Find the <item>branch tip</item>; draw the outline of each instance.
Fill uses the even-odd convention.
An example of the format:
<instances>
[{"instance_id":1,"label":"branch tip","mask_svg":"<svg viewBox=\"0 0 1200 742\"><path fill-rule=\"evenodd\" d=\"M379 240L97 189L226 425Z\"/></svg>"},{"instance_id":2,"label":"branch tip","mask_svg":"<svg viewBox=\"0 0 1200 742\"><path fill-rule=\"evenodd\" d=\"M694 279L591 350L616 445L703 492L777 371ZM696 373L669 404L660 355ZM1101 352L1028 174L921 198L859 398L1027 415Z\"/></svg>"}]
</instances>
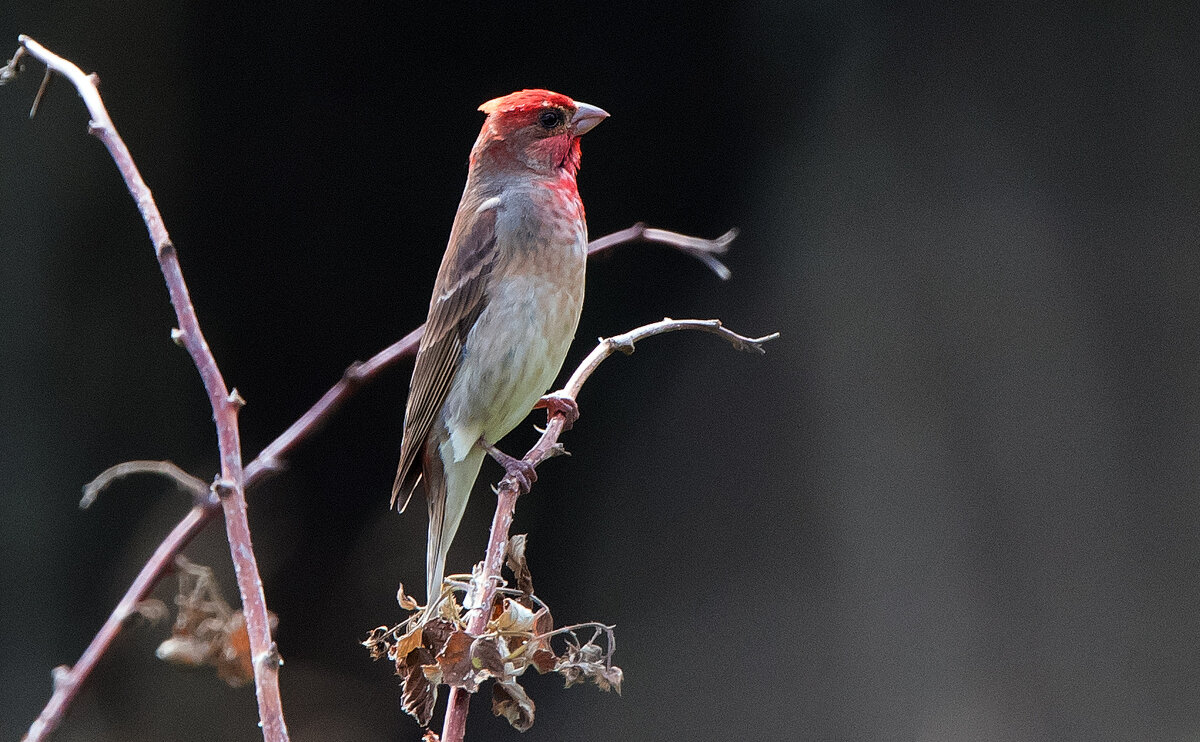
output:
<instances>
[{"instance_id":1,"label":"branch tip","mask_svg":"<svg viewBox=\"0 0 1200 742\"><path fill-rule=\"evenodd\" d=\"M203 505L208 498L208 486L201 480L184 471L169 461L130 461L112 466L104 471L83 488L83 496L80 502L80 509L87 509L98 499L99 495L116 480L128 476L141 473L154 474L168 478L181 489L191 494L195 505Z\"/></svg>"},{"instance_id":2,"label":"branch tip","mask_svg":"<svg viewBox=\"0 0 1200 742\"><path fill-rule=\"evenodd\" d=\"M32 119L35 115L50 83L53 74L51 69L47 68L44 74L43 79L36 94L29 113L29 118Z\"/></svg>"},{"instance_id":3,"label":"branch tip","mask_svg":"<svg viewBox=\"0 0 1200 742\"><path fill-rule=\"evenodd\" d=\"M23 69L21 62L23 57L27 55L27 51L23 45L16 50L13 56L0 71L0 85L6 84L16 79Z\"/></svg>"},{"instance_id":4,"label":"branch tip","mask_svg":"<svg viewBox=\"0 0 1200 742\"><path fill-rule=\"evenodd\" d=\"M740 235L740 231L737 227L733 227L724 234L714 240L714 252L726 253L730 244Z\"/></svg>"},{"instance_id":5,"label":"branch tip","mask_svg":"<svg viewBox=\"0 0 1200 742\"><path fill-rule=\"evenodd\" d=\"M738 231L735 227L716 239L706 239L681 234L667 230L648 227L642 222L638 222L626 229L591 241L588 246L589 254L593 255L604 252L619 244L636 241L641 241L661 244L673 247L697 259L709 268L720 280L728 280L733 273L715 256L727 253L730 243L738 236Z\"/></svg>"}]
</instances>

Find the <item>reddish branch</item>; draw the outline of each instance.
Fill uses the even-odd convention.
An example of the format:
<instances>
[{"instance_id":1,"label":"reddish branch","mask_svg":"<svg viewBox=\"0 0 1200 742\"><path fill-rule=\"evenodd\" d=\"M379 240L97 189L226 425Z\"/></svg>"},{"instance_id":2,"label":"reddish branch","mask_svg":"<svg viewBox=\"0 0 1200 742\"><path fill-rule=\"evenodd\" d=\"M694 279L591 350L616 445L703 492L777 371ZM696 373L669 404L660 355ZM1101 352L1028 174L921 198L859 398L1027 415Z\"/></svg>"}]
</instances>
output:
<instances>
[{"instance_id":1,"label":"reddish branch","mask_svg":"<svg viewBox=\"0 0 1200 742\"><path fill-rule=\"evenodd\" d=\"M177 255L159 211L128 150L114 126L96 87L97 79L82 72L77 66L55 55L25 35L18 38L26 53L45 64L48 70L66 77L76 87L91 116L88 130L106 146L146 224L180 326L173 336L186 348L198 370L210 402L216 427L220 460L220 475L213 487L223 511L251 646L260 718L266 741L283 742L288 739L278 687L279 654L271 638L267 608L251 542L245 502L242 460L237 415L243 401L236 391L228 388L203 335L183 277ZM92 654L84 654L89 663L57 674L54 696L27 733L28 740L42 739L53 729L80 686L83 677L103 651L103 644ZM172 533L182 543L198 528L208 506L193 510Z\"/></svg>"},{"instance_id":2,"label":"reddish branch","mask_svg":"<svg viewBox=\"0 0 1200 742\"><path fill-rule=\"evenodd\" d=\"M287 740L278 690L279 655L269 633L266 609L246 521L244 490L262 480L301 441L311 436L363 383L376 377L381 371L414 354L424 327L418 328L364 363L355 363L321 399L242 470L237 413L243 402L235 390L228 390L201 331L168 233L151 194L108 114L97 89L97 79L22 34L18 51L0 73L0 85L14 79L26 55L47 65L47 81L51 72L63 75L75 86L90 114L89 130L107 147L143 217L161 267L180 326L171 335L188 350L201 375L213 409L221 461L221 476L158 546L74 666L55 668L53 695L23 739L33 742L46 739L57 727L88 676L111 645L125 621L164 575L171 571L174 558L222 510L225 519L251 642L260 715L266 740ZM714 240L707 240L637 225L594 241L588 246L591 256L621 244L642 241L672 246L702 261L724 280L730 272L718 259L736 235L735 229ZM46 90L44 80L37 99Z\"/></svg>"},{"instance_id":3,"label":"reddish branch","mask_svg":"<svg viewBox=\"0 0 1200 742\"><path fill-rule=\"evenodd\" d=\"M498 499L482 568L473 573L471 590L465 602L472 610L466 633L478 637L484 633L491 614L490 609L501 581L500 572L505 556L517 498L521 495L518 482L512 475L501 479L497 495ZM763 344L778 337L778 332L759 338L748 338L724 328L719 320L675 320L669 318L603 340L583 361L556 395L576 401L581 388L600 363L617 351L631 355L637 341L660 334L682 330L696 330L715 334L731 343L736 349L749 352L764 353ZM470 694L456 686L451 688L440 742L463 742ZM555 412L550 417L541 437L522 459L534 467L562 451L558 439L568 422L563 412Z\"/></svg>"}]
</instances>

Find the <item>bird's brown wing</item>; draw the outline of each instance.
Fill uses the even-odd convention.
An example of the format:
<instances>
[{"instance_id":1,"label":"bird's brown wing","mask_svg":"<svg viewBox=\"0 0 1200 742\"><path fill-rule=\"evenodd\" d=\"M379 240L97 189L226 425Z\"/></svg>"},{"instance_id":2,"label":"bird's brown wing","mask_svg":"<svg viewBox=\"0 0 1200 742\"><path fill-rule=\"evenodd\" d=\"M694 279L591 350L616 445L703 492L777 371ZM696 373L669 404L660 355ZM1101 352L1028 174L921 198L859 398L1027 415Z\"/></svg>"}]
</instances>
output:
<instances>
[{"instance_id":1,"label":"bird's brown wing","mask_svg":"<svg viewBox=\"0 0 1200 742\"><path fill-rule=\"evenodd\" d=\"M405 497L399 509L403 511L421 479L420 454L435 419L442 407L459 366L466 337L486 304L488 286L498 255L496 248L496 210L489 209L479 213L468 212L462 224L456 223L436 281L425 328L415 363L406 410L400 461L393 488L391 504L394 508L401 494Z\"/></svg>"}]
</instances>

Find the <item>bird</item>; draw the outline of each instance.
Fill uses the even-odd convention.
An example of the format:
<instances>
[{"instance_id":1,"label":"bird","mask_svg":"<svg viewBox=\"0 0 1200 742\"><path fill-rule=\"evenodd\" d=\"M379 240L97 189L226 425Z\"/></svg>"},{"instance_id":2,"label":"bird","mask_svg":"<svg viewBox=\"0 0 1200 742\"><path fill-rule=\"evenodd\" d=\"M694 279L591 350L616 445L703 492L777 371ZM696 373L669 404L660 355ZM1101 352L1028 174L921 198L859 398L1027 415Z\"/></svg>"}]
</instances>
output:
<instances>
[{"instance_id":1,"label":"bird","mask_svg":"<svg viewBox=\"0 0 1200 742\"><path fill-rule=\"evenodd\" d=\"M425 492L429 516L426 561L427 608L434 605L441 594L446 558L486 453L492 455L526 492L536 475L528 464L494 447L536 407L563 413L571 423L579 414L572 399L544 394L559 373L576 331L584 299L587 232L584 208L577 187L581 137L610 115L605 110L544 89L525 89L488 101L478 108L487 116L470 155L467 179L433 289L425 328L416 357L405 412L400 459L390 502L402 512L418 487Z\"/></svg>"}]
</instances>

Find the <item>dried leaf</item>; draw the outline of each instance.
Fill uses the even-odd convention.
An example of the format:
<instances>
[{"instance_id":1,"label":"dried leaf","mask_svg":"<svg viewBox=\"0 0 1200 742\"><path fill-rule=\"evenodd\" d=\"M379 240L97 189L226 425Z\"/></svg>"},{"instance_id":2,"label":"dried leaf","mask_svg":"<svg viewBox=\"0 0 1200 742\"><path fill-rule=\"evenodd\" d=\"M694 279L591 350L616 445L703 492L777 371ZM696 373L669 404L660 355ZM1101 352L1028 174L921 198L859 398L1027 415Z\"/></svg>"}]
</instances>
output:
<instances>
[{"instance_id":1,"label":"dried leaf","mask_svg":"<svg viewBox=\"0 0 1200 742\"><path fill-rule=\"evenodd\" d=\"M555 670L564 676L565 688L589 679L604 691L615 690L619 695L624 674L619 667L612 665L610 655L601 647L590 640L582 645L569 643L565 652L558 660Z\"/></svg>"},{"instance_id":2,"label":"dried leaf","mask_svg":"<svg viewBox=\"0 0 1200 742\"><path fill-rule=\"evenodd\" d=\"M496 682L493 686L493 702L492 707L494 715L506 717L512 727L523 732L531 728L534 721L535 704L520 685L515 680L507 683Z\"/></svg>"},{"instance_id":3,"label":"dried leaf","mask_svg":"<svg viewBox=\"0 0 1200 742\"><path fill-rule=\"evenodd\" d=\"M197 667L207 665L214 667L222 680L235 688L253 680L252 654L244 616L241 610L232 610L223 598L210 568L190 562L179 556L175 562L179 572L179 592L175 599L178 610L171 637L160 644L155 655L171 663ZM271 629L277 625L275 614L268 614Z\"/></svg>"},{"instance_id":4,"label":"dried leaf","mask_svg":"<svg viewBox=\"0 0 1200 742\"><path fill-rule=\"evenodd\" d=\"M419 608L419 605L415 598L406 594L403 586L401 583L398 587L396 599L399 605L402 609L411 611Z\"/></svg>"},{"instance_id":5,"label":"dried leaf","mask_svg":"<svg viewBox=\"0 0 1200 742\"><path fill-rule=\"evenodd\" d=\"M189 638L184 637L178 638L172 637L163 641L156 650L156 655L159 659L175 664L196 667L206 664L210 653L210 649L207 643L197 642Z\"/></svg>"},{"instance_id":6,"label":"dried leaf","mask_svg":"<svg viewBox=\"0 0 1200 742\"><path fill-rule=\"evenodd\" d=\"M466 632L456 631L447 640L444 648L437 658L442 682L448 685L461 687L471 693L477 692L480 683L490 677L504 678L505 674L505 666L504 659L497 645L498 639L491 637L482 637L474 639Z\"/></svg>"},{"instance_id":7,"label":"dried leaf","mask_svg":"<svg viewBox=\"0 0 1200 742\"><path fill-rule=\"evenodd\" d=\"M437 733L432 730L426 730L426 731L422 738L422 742L440 742L440 737Z\"/></svg>"},{"instance_id":8,"label":"dried leaf","mask_svg":"<svg viewBox=\"0 0 1200 742\"><path fill-rule=\"evenodd\" d=\"M438 615L447 620L454 623L461 624L465 623L461 604L458 602L453 590L450 586L444 586L443 591L444 599L440 599L440 603L438 607Z\"/></svg>"},{"instance_id":9,"label":"dried leaf","mask_svg":"<svg viewBox=\"0 0 1200 742\"><path fill-rule=\"evenodd\" d=\"M403 709L427 728L436 704L440 684L475 693L488 678L493 680L493 713L506 718L513 727L523 732L533 725L535 704L517 680L531 666L543 673L554 671L561 673L567 686L590 681L602 689L621 692L624 672L611 661L615 645L614 626L591 622L556 629L550 610L532 594L532 582L525 559L525 537L512 538L505 560L524 592L501 588L488 608L488 624L479 637L470 634L456 593L463 585L445 585L436 603L393 627L378 627L363 643L376 659L385 654L394 661L402 684ZM402 607L416 606L400 589L397 598ZM437 735L428 732L423 741L437 742ZM586 629L592 634L585 642L579 635ZM555 649L560 642L566 643L560 655Z\"/></svg>"},{"instance_id":10,"label":"dried leaf","mask_svg":"<svg viewBox=\"0 0 1200 742\"><path fill-rule=\"evenodd\" d=\"M226 628L227 635L214 662L219 677L232 687L239 687L253 680L254 676L250 642L243 612L239 609L231 617Z\"/></svg>"},{"instance_id":11,"label":"dried leaf","mask_svg":"<svg viewBox=\"0 0 1200 742\"><path fill-rule=\"evenodd\" d=\"M372 630L366 639L361 642L361 645L367 648L370 654L372 660L377 660L388 655L391 647L387 638L391 633L392 629L386 626L381 626Z\"/></svg>"},{"instance_id":12,"label":"dried leaf","mask_svg":"<svg viewBox=\"0 0 1200 742\"><path fill-rule=\"evenodd\" d=\"M554 622L550 611L548 607L542 607L535 616L535 633L542 635L550 633L554 628Z\"/></svg>"},{"instance_id":13,"label":"dried leaf","mask_svg":"<svg viewBox=\"0 0 1200 742\"><path fill-rule=\"evenodd\" d=\"M602 690L606 691L613 690L619 695L621 694L621 684L623 680L623 671L618 667L614 665L607 667L597 674L595 681L598 687Z\"/></svg>"},{"instance_id":14,"label":"dried leaf","mask_svg":"<svg viewBox=\"0 0 1200 742\"><path fill-rule=\"evenodd\" d=\"M529 640L537 643L530 654L529 661L539 673L543 674L554 671L558 658L550 645L550 640L545 636L553 631L554 625L553 619L548 608L543 607L535 616L534 631L535 636L543 637Z\"/></svg>"},{"instance_id":15,"label":"dried leaf","mask_svg":"<svg viewBox=\"0 0 1200 742\"><path fill-rule=\"evenodd\" d=\"M164 618L168 615L168 608L162 601L152 598L140 601L134 606L134 611L144 619L152 623L156 623Z\"/></svg>"},{"instance_id":16,"label":"dried leaf","mask_svg":"<svg viewBox=\"0 0 1200 742\"><path fill-rule=\"evenodd\" d=\"M478 675L478 680L482 681L488 676L499 678L505 678L507 673L506 663L497 640L484 637L476 639L472 645L471 662Z\"/></svg>"},{"instance_id":17,"label":"dried leaf","mask_svg":"<svg viewBox=\"0 0 1200 742\"><path fill-rule=\"evenodd\" d=\"M422 645L423 629L419 624L403 636L397 641L391 658L395 660L399 660L405 657L415 648Z\"/></svg>"},{"instance_id":18,"label":"dried leaf","mask_svg":"<svg viewBox=\"0 0 1200 742\"><path fill-rule=\"evenodd\" d=\"M423 667L433 663L433 656L426 647L418 647L408 654L405 659L397 663L397 673L402 679L402 706L421 726L429 726L437 696L437 684L429 681L426 677Z\"/></svg>"},{"instance_id":19,"label":"dried leaf","mask_svg":"<svg viewBox=\"0 0 1200 742\"><path fill-rule=\"evenodd\" d=\"M470 658L472 643L471 637L465 631L454 631L447 639L442 650L437 656L437 663L443 681L452 686L457 685L472 693L478 689L478 685L474 681L474 674Z\"/></svg>"},{"instance_id":20,"label":"dried leaf","mask_svg":"<svg viewBox=\"0 0 1200 742\"><path fill-rule=\"evenodd\" d=\"M526 596L532 595L534 591L531 574L526 559L525 554L527 543L527 534L519 534L511 537L508 542L506 549L506 565L513 573L516 579L518 589ZM532 607L532 602L524 601L528 607Z\"/></svg>"},{"instance_id":21,"label":"dried leaf","mask_svg":"<svg viewBox=\"0 0 1200 742\"><path fill-rule=\"evenodd\" d=\"M435 656L441 652L452 634L458 630L454 623L443 618L435 618L425 622L422 626L424 646L430 650L431 656Z\"/></svg>"},{"instance_id":22,"label":"dried leaf","mask_svg":"<svg viewBox=\"0 0 1200 742\"><path fill-rule=\"evenodd\" d=\"M506 632L510 633L533 632L535 624L535 614L531 609L509 598L504 598L499 606L500 610L489 623L487 630L491 632Z\"/></svg>"}]
</instances>

